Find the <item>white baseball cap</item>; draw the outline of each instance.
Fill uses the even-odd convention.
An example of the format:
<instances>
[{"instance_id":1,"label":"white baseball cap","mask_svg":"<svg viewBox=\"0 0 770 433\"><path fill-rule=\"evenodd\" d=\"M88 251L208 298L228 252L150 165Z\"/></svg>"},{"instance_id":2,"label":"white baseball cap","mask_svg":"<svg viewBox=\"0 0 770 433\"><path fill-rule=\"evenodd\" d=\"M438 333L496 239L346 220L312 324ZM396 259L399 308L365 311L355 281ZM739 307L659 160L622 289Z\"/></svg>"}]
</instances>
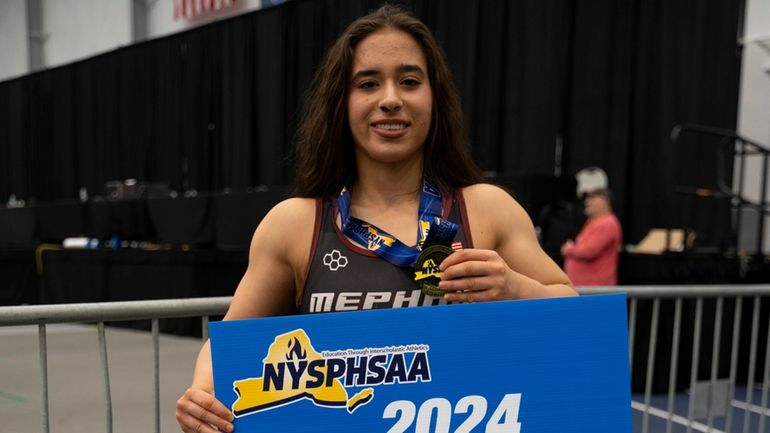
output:
<instances>
[{"instance_id":1,"label":"white baseball cap","mask_svg":"<svg viewBox=\"0 0 770 433\"><path fill-rule=\"evenodd\" d=\"M582 198L584 194L598 190L604 190L608 189L608 181L606 172L602 169L598 167L586 167L577 172L575 176L577 183L576 193L578 198Z\"/></svg>"}]
</instances>

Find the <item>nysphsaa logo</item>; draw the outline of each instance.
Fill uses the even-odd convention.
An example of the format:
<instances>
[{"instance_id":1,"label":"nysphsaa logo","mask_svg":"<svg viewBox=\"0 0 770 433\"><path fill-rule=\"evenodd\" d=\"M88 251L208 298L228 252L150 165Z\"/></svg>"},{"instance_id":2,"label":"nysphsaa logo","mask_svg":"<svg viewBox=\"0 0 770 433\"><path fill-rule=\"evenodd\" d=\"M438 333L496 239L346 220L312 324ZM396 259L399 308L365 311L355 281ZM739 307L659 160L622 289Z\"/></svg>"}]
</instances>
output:
<instances>
[{"instance_id":1,"label":"nysphsaa logo","mask_svg":"<svg viewBox=\"0 0 770 433\"><path fill-rule=\"evenodd\" d=\"M428 356L429 345L394 346L317 352L303 329L297 329L288 333L277 336L269 347L267 355L263 360L262 376L233 381L233 386L238 398L233 404L232 411L236 417L273 409L307 399L317 406L329 408L345 408L349 414L374 399L374 386L424 382L429 382L431 378Z\"/></svg>"}]
</instances>

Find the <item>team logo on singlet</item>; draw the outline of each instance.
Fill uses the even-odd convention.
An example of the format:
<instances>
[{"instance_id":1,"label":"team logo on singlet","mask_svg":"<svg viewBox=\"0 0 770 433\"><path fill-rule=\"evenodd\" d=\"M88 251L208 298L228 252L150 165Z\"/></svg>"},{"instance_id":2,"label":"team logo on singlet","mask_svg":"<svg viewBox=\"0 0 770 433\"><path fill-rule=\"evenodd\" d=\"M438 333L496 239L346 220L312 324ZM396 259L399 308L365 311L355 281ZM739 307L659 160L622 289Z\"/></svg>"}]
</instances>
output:
<instances>
[{"instance_id":1,"label":"team logo on singlet","mask_svg":"<svg viewBox=\"0 0 770 433\"><path fill-rule=\"evenodd\" d=\"M332 271L337 271L338 269L346 267L348 263L348 259L341 254L339 250L334 249L331 253L326 253L323 258L324 265L328 267Z\"/></svg>"},{"instance_id":2,"label":"team logo on singlet","mask_svg":"<svg viewBox=\"0 0 770 433\"><path fill-rule=\"evenodd\" d=\"M231 407L236 417L273 409L305 400L310 400L316 406L328 408L345 408L349 414L374 399L374 386L427 382L432 381L428 355L430 347L424 344L317 351L303 328L276 336L262 362L262 377L241 379L233 381L233 388L238 397Z\"/></svg>"}]
</instances>

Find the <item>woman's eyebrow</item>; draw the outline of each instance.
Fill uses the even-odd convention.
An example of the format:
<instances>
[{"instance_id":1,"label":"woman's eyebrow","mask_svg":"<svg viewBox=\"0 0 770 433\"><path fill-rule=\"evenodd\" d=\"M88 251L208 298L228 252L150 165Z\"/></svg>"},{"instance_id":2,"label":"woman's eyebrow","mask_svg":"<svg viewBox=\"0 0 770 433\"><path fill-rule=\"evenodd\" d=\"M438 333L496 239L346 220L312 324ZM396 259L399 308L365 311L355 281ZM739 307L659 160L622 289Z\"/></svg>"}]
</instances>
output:
<instances>
[{"instance_id":1,"label":"woman's eyebrow","mask_svg":"<svg viewBox=\"0 0 770 433\"><path fill-rule=\"evenodd\" d=\"M424 71L419 65L413 64L401 64L397 69L399 73L417 73L421 75L425 75ZM360 78L374 76L380 74L380 69L364 69L353 74L351 81L355 81Z\"/></svg>"},{"instance_id":2,"label":"woman's eyebrow","mask_svg":"<svg viewBox=\"0 0 770 433\"><path fill-rule=\"evenodd\" d=\"M354 81L362 77L365 77L374 76L380 73L380 71L376 69L367 69L356 72L352 77L350 81Z\"/></svg>"},{"instance_id":3,"label":"woman's eyebrow","mask_svg":"<svg viewBox=\"0 0 770 433\"><path fill-rule=\"evenodd\" d=\"M425 73L422 68L418 65L412 64L402 64L398 69L401 73L408 72L415 72L424 75Z\"/></svg>"}]
</instances>

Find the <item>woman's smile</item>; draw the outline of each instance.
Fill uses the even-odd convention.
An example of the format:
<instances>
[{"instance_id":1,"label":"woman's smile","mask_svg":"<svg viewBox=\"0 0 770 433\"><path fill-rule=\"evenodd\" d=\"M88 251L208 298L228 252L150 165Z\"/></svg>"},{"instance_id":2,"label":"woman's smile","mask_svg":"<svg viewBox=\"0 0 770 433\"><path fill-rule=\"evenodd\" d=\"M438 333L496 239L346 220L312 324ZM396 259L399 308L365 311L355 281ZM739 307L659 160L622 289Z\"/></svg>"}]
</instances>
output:
<instances>
[{"instance_id":1,"label":"woman's smile","mask_svg":"<svg viewBox=\"0 0 770 433\"><path fill-rule=\"evenodd\" d=\"M409 127L409 123L405 121L394 119L389 120L374 121L371 125L375 133L385 138L392 139L397 139L402 137L406 134Z\"/></svg>"}]
</instances>

